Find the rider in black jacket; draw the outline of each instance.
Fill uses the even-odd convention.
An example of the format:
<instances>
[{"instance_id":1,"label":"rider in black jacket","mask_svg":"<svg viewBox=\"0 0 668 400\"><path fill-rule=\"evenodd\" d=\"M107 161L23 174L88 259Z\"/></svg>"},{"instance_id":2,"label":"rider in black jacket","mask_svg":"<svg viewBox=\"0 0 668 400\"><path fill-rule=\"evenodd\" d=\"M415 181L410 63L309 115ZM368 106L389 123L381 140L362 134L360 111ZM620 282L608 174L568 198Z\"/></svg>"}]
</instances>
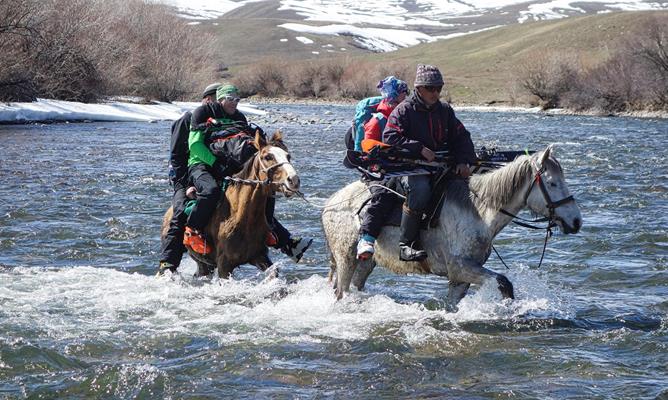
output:
<instances>
[{"instance_id":1,"label":"rider in black jacket","mask_svg":"<svg viewBox=\"0 0 668 400\"><path fill-rule=\"evenodd\" d=\"M159 275L168 269L175 273L182 259L182 255L187 250L183 244L183 235L187 218L184 212L187 199L186 192L188 185L188 142L192 113L187 111L171 125L170 156L170 178L174 191L172 201L173 215L166 234L161 240L161 253L159 267ZM217 83L206 87L202 95L202 105L215 102L216 89L221 85Z\"/></svg>"},{"instance_id":2,"label":"rider in black jacket","mask_svg":"<svg viewBox=\"0 0 668 400\"><path fill-rule=\"evenodd\" d=\"M465 178L469 177L471 173L469 167L476 160L472 141L469 133L461 122L457 119L451 106L439 100L444 81L440 72L435 66L419 64L417 68L414 92L392 111L383 134L383 142L400 147L409 151L416 157L420 157L432 162L436 156L435 151L449 150L449 154L454 157L456 165L456 173ZM402 184L409 190L401 219L400 259L404 261L420 261L427 257L427 253L419 247L418 241L422 215L428 206L431 196L430 177L423 175L402 177Z\"/></svg>"}]
</instances>

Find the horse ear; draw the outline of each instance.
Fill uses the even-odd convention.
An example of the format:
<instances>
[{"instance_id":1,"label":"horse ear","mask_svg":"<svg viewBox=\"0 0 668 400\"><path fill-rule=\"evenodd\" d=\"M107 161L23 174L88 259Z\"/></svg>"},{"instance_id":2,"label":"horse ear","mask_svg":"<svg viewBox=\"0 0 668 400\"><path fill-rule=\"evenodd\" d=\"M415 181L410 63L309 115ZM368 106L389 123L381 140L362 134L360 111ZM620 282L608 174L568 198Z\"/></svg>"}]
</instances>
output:
<instances>
[{"instance_id":1,"label":"horse ear","mask_svg":"<svg viewBox=\"0 0 668 400\"><path fill-rule=\"evenodd\" d=\"M549 158L553 148L553 145L549 145L544 151L541 156L540 163L541 166L544 165L544 164Z\"/></svg>"},{"instance_id":2,"label":"horse ear","mask_svg":"<svg viewBox=\"0 0 668 400\"><path fill-rule=\"evenodd\" d=\"M257 132L256 130L255 138L253 143L255 147L259 150L266 146L267 144L265 137L261 134L259 130Z\"/></svg>"},{"instance_id":3,"label":"horse ear","mask_svg":"<svg viewBox=\"0 0 668 400\"><path fill-rule=\"evenodd\" d=\"M283 137L282 131L278 130L271 136L270 142L277 142L282 141Z\"/></svg>"}]
</instances>

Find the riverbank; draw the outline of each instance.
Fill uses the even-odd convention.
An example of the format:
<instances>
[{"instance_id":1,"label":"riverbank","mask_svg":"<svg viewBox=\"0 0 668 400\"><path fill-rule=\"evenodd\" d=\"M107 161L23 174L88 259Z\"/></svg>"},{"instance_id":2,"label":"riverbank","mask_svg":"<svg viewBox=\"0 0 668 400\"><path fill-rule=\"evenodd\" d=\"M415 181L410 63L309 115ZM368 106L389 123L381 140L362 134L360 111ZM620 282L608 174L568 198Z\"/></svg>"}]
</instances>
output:
<instances>
[{"instance_id":1,"label":"riverbank","mask_svg":"<svg viewBox=\"0 0 668 400\"><path fill-rule=\"evenodd\" d=\"M498 112L533 113L549 115L585 115L603 117L624 117L647 118L655 118L668 119L668 111L638 111L618 113L612 114L594 110L588 111L578 111L559 108L549 109L545 110L540 107L526 106L481 105L475 104L459 104L453 103L452 106L456 111ZM298 105L323 105L346 106L353 106L357 104L359 100L347 99L310 99L280 98L273 98L254 96L248 99L259 106L287 104Z\"/></svg>"},{"instance_id":2,"label":"riverbank","mask_svg":"<svg viewBox=\"0 0 668 400\"><path fill-rule=\"evenodd\" d=\"M192 110L198 106L198 102L175 102L171 103L153 102L148 104L138 103L126 97L101 103L91 104L45 99L41 99L28 103L0 103L0 124L13 124L67 122L90 122L94 121L119 122L152 122L177 119L186 111ZM581 115L668 119L668 111L642 111L613 114L605 114L594 112L579 112L563 109L554 109L544 110L538 107L525 107L482 105L458 105L453 106L456 111L497 112L532 113L548 115ZM257 117L267 116L267 120L274 120L262 108L264 106L274 106L283 104L311 106L316 105L347 106L353 107L358 100L350 100L274 98L253 97L240 102L239 109L244 113Z\"/></svg>"}]
</instances>

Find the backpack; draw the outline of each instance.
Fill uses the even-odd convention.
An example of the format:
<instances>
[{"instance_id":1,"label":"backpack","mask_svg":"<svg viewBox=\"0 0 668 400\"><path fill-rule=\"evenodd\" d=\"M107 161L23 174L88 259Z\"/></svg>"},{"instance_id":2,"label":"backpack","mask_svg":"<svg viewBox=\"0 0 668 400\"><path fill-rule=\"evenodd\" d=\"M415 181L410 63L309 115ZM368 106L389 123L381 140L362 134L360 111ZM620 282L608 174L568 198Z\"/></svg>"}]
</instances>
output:
<instances>
[{"instance_id":1,"label":"backpack","mask_svg":"<svg viewBox=\"0 0 668 400\"><path fill-rule=\"evenodd\" d=\"M349 150L361 151L361 143L364 138L364 124L369 121L377 110L378 104L383 100L383 96L375 96L377 97L372 97L361 100L357 105L355 111L355 115L352 126L348 131L345 138L346 146Z\"/></svg>"}]
</instances>

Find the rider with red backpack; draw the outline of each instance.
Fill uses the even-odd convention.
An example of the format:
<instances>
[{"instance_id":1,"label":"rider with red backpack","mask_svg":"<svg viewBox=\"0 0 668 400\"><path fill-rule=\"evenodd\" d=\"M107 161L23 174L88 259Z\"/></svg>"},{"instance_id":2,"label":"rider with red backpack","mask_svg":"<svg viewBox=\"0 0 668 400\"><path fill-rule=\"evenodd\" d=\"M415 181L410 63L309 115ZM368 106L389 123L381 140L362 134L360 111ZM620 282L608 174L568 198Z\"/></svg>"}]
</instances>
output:
<instances>
[{"instance_id":1,"label":"rider with red backpack","mask_svg":"<svg viewBox=\"0 0 668 400\"><path fill-rule=\"evenodd\" d=\"M364 260L373 256L375 240L379 236L381 229L392 209L393 205L397 198L395 194L378 185L373 185L368 187L372 195L366 210L362 215L362 220L360 228L360 237L357 247L357 258ZM390 114L395 107L405 99L408 93L407 83L393 76L389 76L378 83L382 100L376 105L376 111L364 125L364 138L376 141L381 141L382 134ZM378 182L386 187L388 181Z\"/></svg>"}]
</instances>

